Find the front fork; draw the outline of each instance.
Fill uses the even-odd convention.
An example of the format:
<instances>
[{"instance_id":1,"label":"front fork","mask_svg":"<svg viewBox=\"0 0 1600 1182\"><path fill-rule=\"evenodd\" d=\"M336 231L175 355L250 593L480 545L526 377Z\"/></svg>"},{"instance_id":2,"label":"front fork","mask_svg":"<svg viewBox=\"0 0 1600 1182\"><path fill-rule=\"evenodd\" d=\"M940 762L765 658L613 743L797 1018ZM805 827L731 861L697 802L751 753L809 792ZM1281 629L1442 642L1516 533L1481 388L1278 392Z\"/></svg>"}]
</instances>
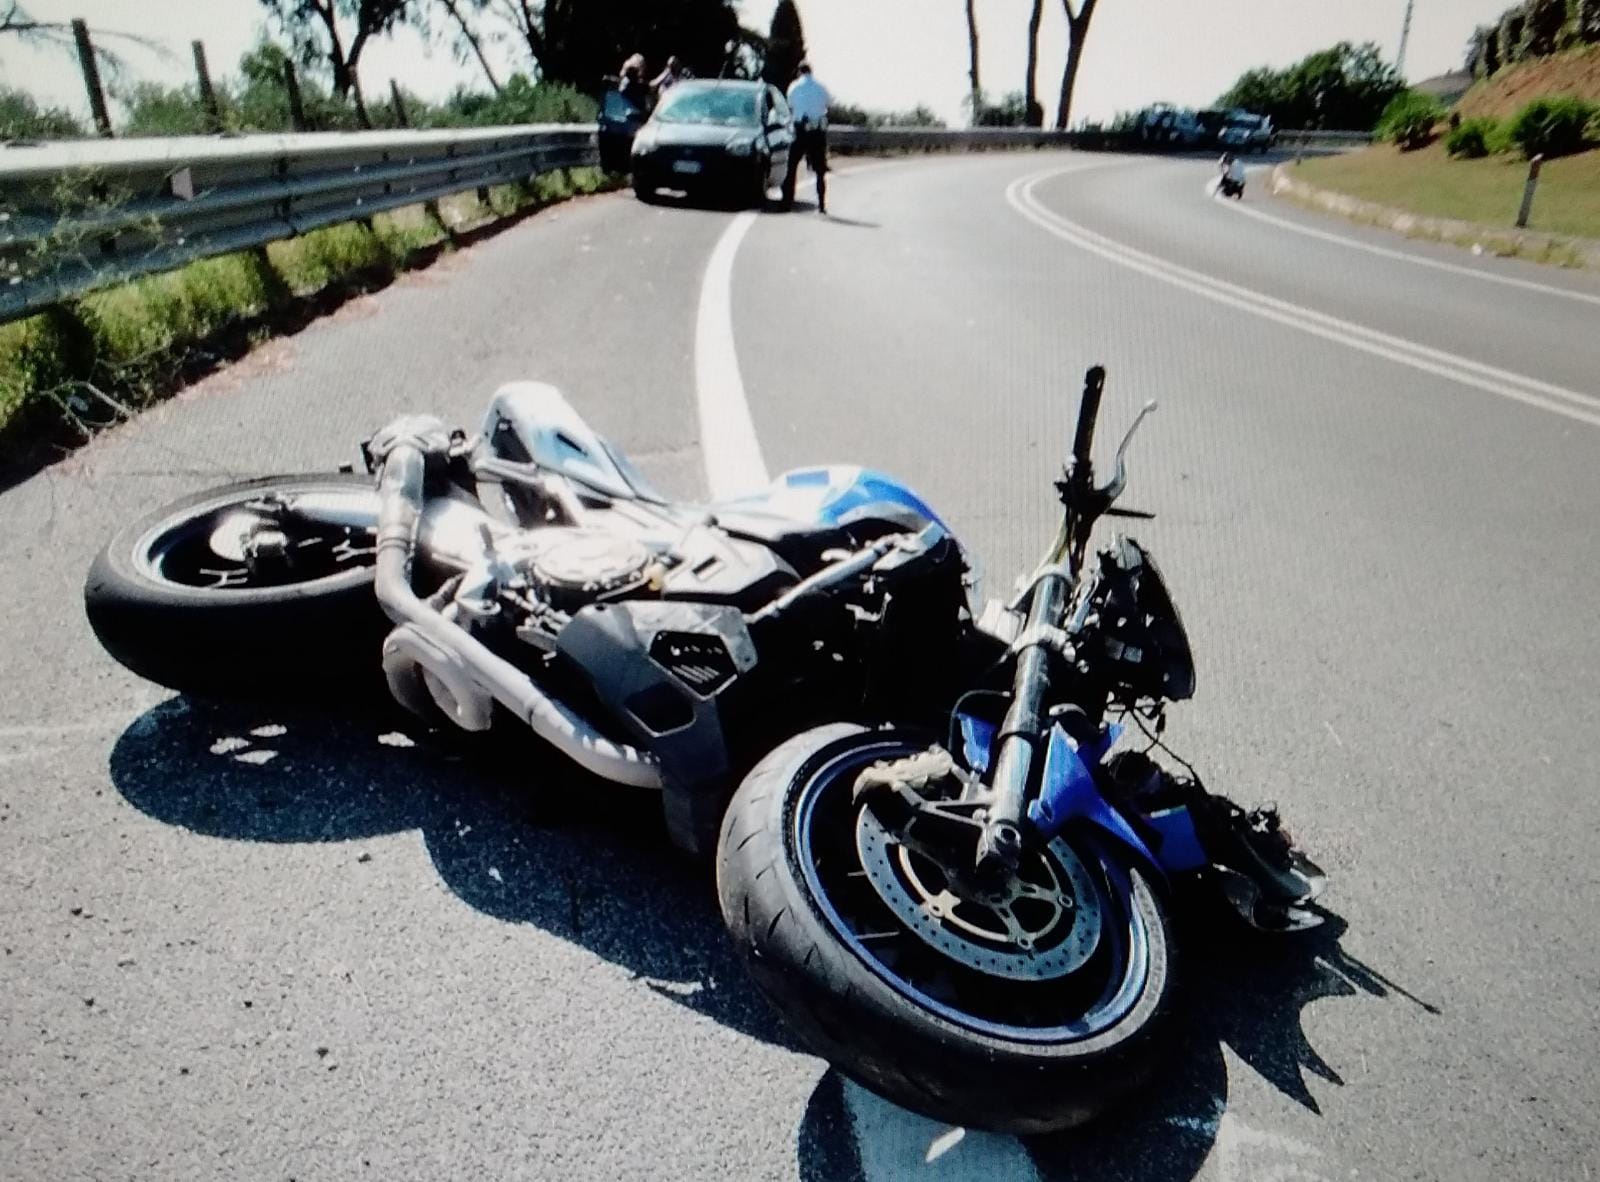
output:
<instances>
[{"instance_id":1,"label":"front fork","mask_svg":"<svg viewBox=\"0 0 1600 1182\"><path fill-rule=\"evenodd\" d=\"M1060 626L1075 581L1074 574L1059 563L1042 571L1035 582L1025 630L1016 643L1020 646L1012 700L998 734L991 781L992 799L978 846L977 868L981 874L1015 870L1022 851L1021 822L1025 813L1027 793L1040 752L1040 740L1046 729L1043 716L1049 684L1051 647L1071 643Z\"/></svg>"}]
</instances>

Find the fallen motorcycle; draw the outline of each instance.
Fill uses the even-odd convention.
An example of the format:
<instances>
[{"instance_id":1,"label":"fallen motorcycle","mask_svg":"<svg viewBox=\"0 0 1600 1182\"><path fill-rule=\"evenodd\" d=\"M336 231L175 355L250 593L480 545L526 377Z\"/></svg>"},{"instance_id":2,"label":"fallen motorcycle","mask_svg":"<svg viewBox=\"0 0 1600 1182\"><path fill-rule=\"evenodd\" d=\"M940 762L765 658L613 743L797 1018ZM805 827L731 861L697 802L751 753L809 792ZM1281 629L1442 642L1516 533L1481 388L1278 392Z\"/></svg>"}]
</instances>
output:
<instances>
[{"instance_id":1,"label":"fallen motorcycle","mask_svg":"<svg viewBox=\"0 0 1600 1182\"><path fill-rule=\"evenodd\" d=\"M85 588L87 616L105 648L132 671L180 691L216 696L306 696L381 675L394 698L429 724L475 732L517 723L602 780L660 791L667 832L680 847L715 856L721 912L755 980L803 1040L850 1077L910 1108L959 1124L1030 1134L1080 1124L1135 1088L1155 1065L1176 999L1175 941L1167 906L1182 893L1212 886L1253 926L1280 932L1313 926L1323 877L1268 811L1248 812L1207 791L1187 764L1156 762L1167 704L1192 696L1195 672L1183 627L1153 560L1135 540L1116 534L1091 555L1091 536L1100 518L1148 516L1118 507L1127 448L1150 403L1118 446L1111 481L1097 485L1090 456L1105 374L1096 367L1087 375L1072 452L1057 486L1064 518L1048 554L1011 601L979 605L973 561L939 516L908 488L872 470L828 466L787 472L761 493L711 506L669 502L550 386L516 382L498 390L477 433L450 430L432 416L402 417L362 445L367 473L271 477L195 494L119 531L95 561ZM1117 742L1137 731L1149 738L1143 751Z\"/></svg>"}]
</instances>

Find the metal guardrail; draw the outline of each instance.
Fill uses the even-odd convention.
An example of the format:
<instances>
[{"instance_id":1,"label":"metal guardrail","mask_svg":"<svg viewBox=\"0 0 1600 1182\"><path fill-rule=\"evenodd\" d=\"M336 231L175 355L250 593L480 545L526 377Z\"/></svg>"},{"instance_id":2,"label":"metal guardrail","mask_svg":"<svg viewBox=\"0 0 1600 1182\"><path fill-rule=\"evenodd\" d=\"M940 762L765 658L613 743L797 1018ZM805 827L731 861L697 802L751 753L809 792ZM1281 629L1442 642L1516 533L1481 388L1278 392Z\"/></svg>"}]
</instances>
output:
<instances>
[{"instance_id":1,"label":"metal guardrail","mask_svg":"<svg viewBox=\"0 0 1600 1182\"><path fill-rule=\"evenodd\" d=\"M0 321L10 320L94 288L456 193L598 162L595 126L532 125L481 129L129 139L0 148Z\"/></svg>"},{"instance_id":2,"label":"metal guardrail","mask_svg":"<svg viewBox=\"0 0 1600 1182\"><path fill-rule=\"evenodd\" d=\"M542 173L599 163L595 125L531 125L477 129L126 139L0 147L0 323L106 285L467 190L528 179ZM1077 147L1110 149L1126 146L1116 134L997 128L945 129L833 127L829 147L841 153ZM1371 140L1362 133L1282 133L1279 146L1340 147Z\"/></svg>"},{"instance_id":3,"label":"metal guardrail","mask_svg":"<svg viewBox=\"0 0 1600 1182\"><path fill-rule=\"evenodd\" d=\"M879 128L833 125L828 130L829 150L843 154L874 152L1008 149L1074 146L1079 138L1078 133L1019 128L942 129L910 127L889 127Z\"/></svg>"},{"instance_id":4,"label":"metal guardrail","mask_svg":"<svg viewBox=\"0 0 1600 1182\"><path fill-rule=\"evenodd\" d=\"M1360 146L1374 142L1374 135L1370 132L1344 131L1322 131L1316 130L1300 131L1289 130L1277 132L1277 147L1333 148Z\"/></svg>"}]
</instances>

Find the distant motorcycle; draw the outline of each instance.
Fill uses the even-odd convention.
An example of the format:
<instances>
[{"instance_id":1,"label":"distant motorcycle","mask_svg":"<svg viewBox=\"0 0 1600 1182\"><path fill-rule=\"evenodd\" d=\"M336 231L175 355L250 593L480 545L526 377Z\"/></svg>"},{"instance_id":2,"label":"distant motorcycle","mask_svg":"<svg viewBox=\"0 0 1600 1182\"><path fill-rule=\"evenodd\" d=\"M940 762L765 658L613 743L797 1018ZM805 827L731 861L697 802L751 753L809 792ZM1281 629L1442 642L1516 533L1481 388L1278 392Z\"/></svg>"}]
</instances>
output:
<instances>
[{"instance_id":1,"label":"distant motorcycle","mask_svg":"<svg viewBox=\"0 0 1600 1182\"><path fill-rule=\"evenodd\" d=\"M905 1106L962 1125L1033 1134L1081 1123L1133 1089L1157 1064L1176 999L1176 948L1168 908L1177 897L1212 887L1253 926L1283 933L1315 925L1323 878L1268 811L1249 812L1206 790L1192 768L1156 762L1167 704L1193 695L1195 671L1183 624L1150 554L1120 533L1089 550L1101 518L1149 516L1115 505L1124 487L1124 455L1149 403L1117 447L1111 481L1097 485L1090 457L1105 373L1088 371L1071 455L1055 487L1064 511L1054 542L1013 599L979 604L972 561L940 516L904 485L873 471L841 466L793 470L752 496L706 506L660 496L552 387L526 382L501 388L475 434L421 415L398 419L363 445L367 473L269 477L193 494L119 531L94 562L85 590L88 620L111 655L142 676L194 694L307 697L380 671L391 695L430 725L473 732L519 724L604 781L660 790L667 832L683 848L715 854L720 910L754 979L808 1045L852 1078Z\"/></svg>"},{"instance_id":2,"label":"distant motorcycle","mask_svg":"<svg viewBox=\"0 0 1600 1182\"><path fill-rule=\"evenodd\" d=\"M1242 199L1245 187L1245 175L1243 169L1237 163L1232 153L1225 153L1219 163L1219 171L1213 182L1212 193L1236 199Z\"/></svg>"}]
</instances>

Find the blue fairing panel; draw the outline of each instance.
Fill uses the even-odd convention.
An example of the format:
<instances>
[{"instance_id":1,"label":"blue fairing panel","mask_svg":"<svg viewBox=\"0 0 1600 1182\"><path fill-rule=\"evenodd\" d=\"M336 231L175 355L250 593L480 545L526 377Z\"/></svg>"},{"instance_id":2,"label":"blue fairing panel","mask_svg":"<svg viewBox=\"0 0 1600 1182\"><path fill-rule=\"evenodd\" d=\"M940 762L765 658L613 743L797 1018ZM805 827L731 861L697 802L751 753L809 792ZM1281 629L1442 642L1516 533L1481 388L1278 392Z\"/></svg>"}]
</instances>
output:
<instances>
[{"instance_id":1,"label":"blue fairing panel","mask_svg":"<svg viewBox=\"0 0 1600 1182\"><path fill-rule=\"evenodd\" d=\"M958 718L963 738L963 756L967 767L981 775L988 771L991 751L997 727L992 724L965 714L959 714Z\"/></svg>"},{"instance_id":2,"label":"blue fairing panel","mask_svg":"<svg viewBox=\"0 0 1600 1182\"><path fill-rule=\"evenodd\" d=\"M764 512L796 520L844 527L861 520L883 520L917 532L934 523L949 534L949 528L930 506L903 484L882 473L855 466L836 465L793 470L778 476L769 488L731 503L745 511Z\"/></svg>"},{"instance_id":3,"label":"blue fairing panel","mask_svg":"<svg viewBox=\"0 0 1600 1182\"><path fill-rule=\"evenodd\" d=\"M1042 776L1043 788L1038 799L1029 806L1028 819L1038 834L1049 841L1074 820L1084 820L1114 836L1155 871L1173 875L1199 869L1209 864L1186 807L1165 809L1143 818L1158 836L1156 851L1101 794L1091 769L1103 762L1123 732L1121 726L1109 725L1093 741L1079 746L1061 726L1052 727ZM981 775L988 772L998 727L968 714L958 714L964 764Z\"/></svg>"},{"instance_id":4,"label":"blue fairing panel","mask_svg":"<svg viewBox=\"0 0 1600 1182\"><path fill-rule=\"evenodd\" d=\"M1029 818L1040 835L1047 840L1055 836L1073 819L1085 819L1106 830L1154 863L1156 859L1122 816L1106 802L1095 783L1091 768L1099 764L1120 735L1122 727L1107 726L1099 737L1081 749L1061 726L1051 728L1046 754L1040 797L1029 806Z\"/></svg>"}]
</instances>

